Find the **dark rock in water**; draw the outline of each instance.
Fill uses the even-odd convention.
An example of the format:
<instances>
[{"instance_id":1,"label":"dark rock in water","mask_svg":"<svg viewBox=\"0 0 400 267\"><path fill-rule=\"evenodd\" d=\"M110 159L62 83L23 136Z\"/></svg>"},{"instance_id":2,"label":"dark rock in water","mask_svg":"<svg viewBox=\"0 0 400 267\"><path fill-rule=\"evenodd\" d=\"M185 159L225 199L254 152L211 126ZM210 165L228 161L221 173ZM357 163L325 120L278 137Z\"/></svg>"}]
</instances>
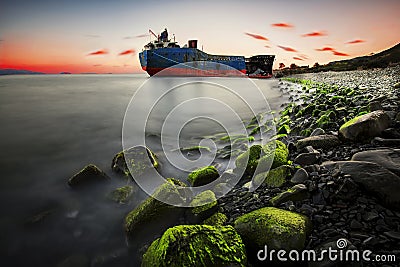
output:
<instances>
[{"instance_id":1,"label":"dark rock in water","mask_svg":"<svg viewBox=\"0 0 400 267\"><path fill-rule=\"evenodd\" d=\"M290 181L294 184L298 184L303 183L307 180L308 180L309 176L306 170L302 168L301 168L297 170Z\"/></svg>"},{"instance_id":2,"label":"dark rock in water","mask_svg":"<svg viewBox=\"0 0 400 267\"><path fill-rule=\"evenodd\" d=\"M375 137L372 141L373 144L376 145L389 146L400 146L400 139L387 139L379 137Z\"/></svg>"},{"instance_id":3,"label":"dark rock in water","mask_svg":"<svg viewBox=\"0 0 400 267\"><path fill-rule=\"evenodd\" d=\"M301 165L302 166L311 165L315 163L319 160L320 156L320 153L317 151L313 152L307 153L302 153L297 156L294 160L294 162Z\"/></svg>"},{"instance_id":4,"label":"dark rock in water","mask_svg":"<svg viewBox=\"0 0 400 267\"><path fill-rule=\"evenodd\" d=\"M311 136L325 135L323 134L325 134L325 130L324 130L321 128L317 128L313 130L311 134Z\"/></svg>"},{"instance_id":5,"label":"dark rock in water","mask_svg":"<svg viewBox=\"0 0 400 267\"><path fill-rule=\"evenodd\" d=\"M122 204L129 202L129 200L133 194L134 190L133 186L128 185L116 189L109 193L107 196L109 199L117 203Z\"/></svg>"},{"instance_id":6,"label":"dark rock in water","mask_svg":"<svg viewBox=\"0 0 400 267\"><path fill-rule=\"evenodd\" d=\"M370 111L384 110L383 109L381 103L377 101L372 101L374 102L370 102L368 105Z\"/></svg>"},{"instance_id":7,"label":"dark rock in water","mask_svg":"<svg viewBox=\"0 0 400 267\"><path fill-rule=\"evenodd\" d=\"M313 148L320 149L318 148L327 149L333 147L335 147L340 144L339 140L336 136L332 135L320 135L316 136L311 136L297 141L296 146L299 149L303 148L307 146L312 146Z\"/></svg>"},{"instance_id":8,"label":"dark rock in water","mask_svg":"<svg viewBox=\"0 0 400 267\"><path fill-rule=\"evenodd\" d=\"M353 155L352 160L355 161L366 161L375 163L380 165L384 167L394 173L400 176L400 149L380 149L378 150L372 150L359 152Z\"/></svg>"},{"instance_id":9,"label":"dark rock in water","mask_svg":"<svg viewBox=\"0 0 400 267\"><path fill-rule=\"evenodd\" d=\"M177 205L184 203L186 197L184 193L178 189L178 186L184 187L186 185L175 179L170 178L156 190L154 194L149 197L125 217L125 230L129 238L132 238L136 235L142 233L144 229L150 229L149 224L154 223L156 227L162 229L156 229L163 231L167 228L175 224L179 218L183 215L185 209L167 204L159 200L167 200Z\"/></svg>"},{"instance_id":10,"label":"dark rock in water","mask_svg":"<svg viewBox=\"0 0 400 267\"><path fill-rule=\"evenodd\" d=\"M141 146L136 146L138 147L133 147L118 153L114 156L111 167L113 171L118 173L122 173L126 175L131 175L139 177L143 175L151 172L159 167L159 163L156 156L149 148Z\"/></svg>"},{"instance_id":11,"label":"dark rock in water","mask_svg":"<svg viewBox=\"0 0 400 267\"><path fill-rule=\"evenodd\" d=\"M382 110L378 110L367 114L356 117L350 120L341 126L339 130L339 133L343 138L351 140L363 140L377 136L379 136L382 132L384 130L389 127L390 123L390 119L388 115Z\"/></svg>"},{"instance_id":12,"label":"dark rock in water","mask_svg":"<svg viewBox=\"0 0 400 267\"><path fill-rule=\"evenodd\" d=\"M288 190L281 193L271 199L270 202L272 206L279 206L279 205L288 201L300 201L305 199L308 198L308 191L307 187L303 184L298 184L289 189Z\"/></svg>"},{"instance_id":13,"label":"dark rock in water","mask_svg":"<svg viewBox=\"0 0 400 267\"><path fill-rule=\"evenodd\" d=\"M212 182L218 178L219 174L217 170L214 166L208 166L201 168L197 169L190 173L188 177L188 181L193 185L191 186L200 186L205 185Z\"/></svg>"},{"instance_id":14,"label":"dark rock in water","mask_svg":"<svg viewBox=\"0 0 400 267\"><path fill-rule=\"evenodd\" d=\"M85 166L84 168L74 175L69 179L68 183L71 187L75 187L83 185L85 185L96 182L100 182L109 181L110 177L108 176L101 170L96 166L92 164Z\"/></svg>"},{"instance_id":15,"label":"dark rock in water","mask_svg":"<svg viewBox=\"0 0 400 267\"><path fill-rule=\"evenodd\" d=\"M337 168L345 174L350 175L352 179L363 187L368 191L374 194L384 203L398 210L400 206L400 177L395 174L382 166L375 163L363 161L342 161L335 163Z\"/></svg>"},{"instance_id":16,"label":"dark rock in water","mask_svg":"<svg viewBox=\"0 0 400 267\"><path fill-rule=\"evenodd\" d=\"M310 233L311 227L309 219L305 216L292 212L271 207L265 207L243 215L237 218L234 223L235 228L243 239L247 249L248 249L252 252L262 249L267 245L269 250L272 249L300 250L304 248L307 234Z\"/></svg>"},{"instance_id":17,"label":"dark rock in water","mask_svg":"<svg viewBox=\"0 0 400 267\"><path fill-rule=\"evenodd\" d=\"M142 267L180 266L208 266L212 267L229 266L247 266L246 250L241 238L232 226L189 225L180 225L168 229L163 235L152 243L143 256Z\"/></svg>"}]
</instances>

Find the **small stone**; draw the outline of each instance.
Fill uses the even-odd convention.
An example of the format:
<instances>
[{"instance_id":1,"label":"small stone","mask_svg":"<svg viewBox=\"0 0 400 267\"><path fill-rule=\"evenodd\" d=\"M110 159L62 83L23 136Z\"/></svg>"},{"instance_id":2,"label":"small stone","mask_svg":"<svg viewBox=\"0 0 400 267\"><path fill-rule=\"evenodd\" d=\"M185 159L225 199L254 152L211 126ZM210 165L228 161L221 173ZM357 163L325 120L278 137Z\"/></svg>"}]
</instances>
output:
<instances>
[{"instance_id":1,"label":"small stone","mask_svg":"<svg viewBox=\"0 0 400 267\"><path fill-rule=\"evenodd\" d=\"M95 182L100 182L109 181L110 177L108 176L101 170L96 166L92 164L85 166L84 168L74 175L68 180L68 185L72 187L75 187L80 185L84 185Z\"/></svg>"},{"instance_id":2,"label":"small stone","mask_svg":"<svg viewBox=\"0 0 400 267\"><path fill-rule=\"evenodd\" d=\"M271 199L270 202L273 206L278 206L283 203L290 201L300 201L306 199L308 196L308 192L307 187L303 184L297 184L291 188L279 194Z\"/></svg>"},{"instance_id":3,"label":"small stone","mask_svg":"<svg viewBox=\"0 0 400 267\"><path fill-rule=\"evenodd\" d=\"M370 111L382 110L383 109L381 103L377 101L372 101L374 102L370 102L368 106Z\"/></svg>"},{"instance_id":4,"label":"small stone","mask_svg":"<svg viewBox=\"0 0 400 267\"><path fill-rule=\"evenodd\" d=\"M368 222L373 220L379 218L379 215L377 213L373 212L368 212L366 213L362 216L364 220Z\"/></svg>"},{"instance_id":5,"label":"small stone","mask_svg":"<svg viewBox=\"0 0 400 267\"><path fill-rule=\"evenodd\" d=\"M311 136L297 141L296 146L298 149L302 149L302 148L307 146L311 146L317 149L321 148L323 149L327 149L333 147L335 147L340 144L340 142L337 136L331 135L319 135L317 136Z\"/></svg>"},{"instance_id":6,"label":"small stone","mask_svg":"<svg viewBox=\"0 0 400 267\"><path fill-rule=\"evenodd\" d=\"M303 183L307 180L309 176L306 170L302 168L301 168L297 170L290 181L294 184L298 184Z\"/></svg>"},{"instance_id":7,"label":"small stone","mask_svg":"<svg viewBox=\"0 0 400 267\"><path fill-rule=\"evenodd\" d=\"M313 136L324 135L325 133L325 131L321 128L316 128L316 130L315 128L311 134L311 136Z\"/></svg>"},{"instance_id":8,"label":"small stone","mask_svg":"<svg viewBox=\"0 0 400 267\"><path fill-rule=\"evenodd\" d=\"M353 229L359 229L363 228L363 224L362 224L356 220L354 219L353 219L350 224L350 227Z\"/></svg>"},{"instance_id":9,"label":"small stone","mask_svg":"<svg viewBox=\"0 0 400 267\"><path fill-rule=\"evenodd\" d=\"M320 154L317 150L317 152L306 153L302 153L297 156L294 161L294 162L299 164L303 166L310 165L315 163L319 160L320 156Z\"/></svg>"}]
</instances>

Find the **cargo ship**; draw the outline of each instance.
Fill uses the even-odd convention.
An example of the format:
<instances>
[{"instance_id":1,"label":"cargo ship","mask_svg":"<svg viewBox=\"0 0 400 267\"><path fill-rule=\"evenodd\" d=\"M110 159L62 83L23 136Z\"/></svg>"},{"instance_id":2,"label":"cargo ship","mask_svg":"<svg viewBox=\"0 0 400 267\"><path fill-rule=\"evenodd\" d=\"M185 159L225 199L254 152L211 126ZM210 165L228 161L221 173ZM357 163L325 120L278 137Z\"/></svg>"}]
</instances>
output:
<instances>
[{"instance_id":1,"label":"cargo ship","mask_svg":"<svg viewBox=\"0 0 400 267\"><path fill-rule=\"evenodd\" d=\"M160 35L156 35L152 30L148 32L156 38L145 45L143 51L139 53L139 58L142 69L147 72L150 76L157 74L157 76L237 76L255 78L268 78L272 77L272 67L275 57L274 55L256 55L246 59L244 56L222 55L212 55L204 52L197 48L197 40L189 40L187 45L180 47L173 36L173 40L169 39L167 29L165 29Z\"/></svg>"}]
</instances>

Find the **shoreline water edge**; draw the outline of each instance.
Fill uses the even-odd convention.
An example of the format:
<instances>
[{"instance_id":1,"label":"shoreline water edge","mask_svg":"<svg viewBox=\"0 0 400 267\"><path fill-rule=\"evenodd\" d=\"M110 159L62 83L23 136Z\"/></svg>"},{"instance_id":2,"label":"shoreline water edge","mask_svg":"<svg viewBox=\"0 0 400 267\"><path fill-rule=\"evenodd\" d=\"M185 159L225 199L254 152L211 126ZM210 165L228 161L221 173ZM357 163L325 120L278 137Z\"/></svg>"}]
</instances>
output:
<instances>
[{"instance_id":1,"label":"shoreline water edge","mask_svg":"<svg viewBox=\"0 0 400 267\"><path fill-rule=\"evenodd\" d=\"M300 74L280 79L278 90L289 97L289 101L275 119L276 134L270 143L261 145L256 142L259 131L267 131L271 125L258 126L251 121L247 123L249 136L224 137L216 136L214 140L230 143L234 151L232 155L223 150L216 153L222 158L234 157L237 168L242 167L244 172L239 181L227 194L223 194L238 173L235 169L219 173L217 166L207 166L189 173L188 183L171 178L138 206L126 215L124 223L131 264L145 266L266 266L266 256L260 259L264 249L273 250L297 251L283 261L281 256L270 259L273 266L382 266L396 266L400 260L400 74L400 65L374 70ZM112 171L118 173L127 180L127 185L115 190L108 195L109 199L118 203L128 203L138 189L130 175L142 175L149 168L160 168L159 157L148 148L136 148L116 155L112 162ZM105 182L110 179L105 172L93 165L88 165L67 182L74 190L92 183ZM170 200L185 201L187 192L180 189L189 185L198 186L214 181L219 177L225 177L225 182L194 197L188 207L175 207L157 200L167 195ZM368 259L344 259L323 257L320 252L329 248L340 252L368 251ZM271 170L255 174L256 166L265 159L271 159ZM201 146L181 149L186 153L197 153L208 152L209 148ZM119 263L118 255L109 259L100 266L112 266ZM315 250L315 257L301 258L303 250ZM128 168L126 161L127 154L131 162L146 162L151 164L137 164ZM64 264L72 260L83 261L89 260L71 258L64 259ZM252 190L258 180L262 184Z\"/></svg>"}]
</instances>

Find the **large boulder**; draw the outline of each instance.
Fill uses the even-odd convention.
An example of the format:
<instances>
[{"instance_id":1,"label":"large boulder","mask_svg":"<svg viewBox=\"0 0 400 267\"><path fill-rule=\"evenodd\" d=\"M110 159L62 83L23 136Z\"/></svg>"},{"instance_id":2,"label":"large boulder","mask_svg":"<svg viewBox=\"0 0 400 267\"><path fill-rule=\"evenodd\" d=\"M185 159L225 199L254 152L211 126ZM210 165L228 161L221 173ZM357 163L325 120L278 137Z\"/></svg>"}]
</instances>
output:
<instances>
[{"instance_id":1,"label":"large boulder","mask_svg":"<svg viewBox=\"0 0 400 267\"><path fill-rule=\"evenodd\" d=\"M294 249L299 251L304 248L307 235L310 231L311 225L309 219L305 216L292 212L272 207L266 207L248 213L237 218L234 223L234 227L240 235L245 243L247 248L254 252L264 248L267 244L269 252L272 248L276 250L282 249L289 250Z\"/></svg>"},{"instance_id":2,"label":"large boulder","mask_svg":"<svg viewBox=\"0 0 400 267\"><path fill-rule=\"evenodd\" d=\"M150 172L148 170L153 170L158 168L159 164L158 160L156 156L149 148L142 146L136 146L120 152L115 155L112 161L111 167L114 172L121 173L127 175L136 176L138 177Z\"/></svg>"},{"instance_id":3,"label":"large boulder","mask_svg":"<svg viewBox=\"0 0 400 267\"><path fill-rule=\"evenodd\" d=\"M184 209L171 205L165 203L157 199L168 200L169 203L175 203L178 205L186 201L186 195L177 187L186 185L175 179L170 178L155 191L152 196L149 197L137 207L127 214L125 218L125 230L129 238L131 238L138 234L143 233L142 229L150 229L152 224L157 228L163 231L167 228L175 224L181 215L183 215Z\"/></svg>"},{"instance_id":4,"label":"large boulder","mask_svg":"<svg viewBox=\"0 0 400 267\"><path fill-rule=\"evenodd\" d=\"M241 266L246 266L247 262L245 247L240 237L234 229L230 226L188 225L180 225L169 229L159 238L152 243L143 256L141 267L165 267L198 266L216 267Z\"/></svg>"},{"instance_id":5,"label":"large boulder","mask_svg":"<svg viewBox=\"0 0 400 267\"><path fill-rule=\"evenodd\" d=\"M375 195L386 205L399 209L400 205L400 177L382 166L372 162L360 161L340 161L327 164L325 165L329 168L337 168L345 174L350 175L352 179L363 187L367 191Z\"/></svg>"},{"instance_id":6,"label":"large boulder","mask_svg":"<svg viewBox=\"0 0 400 267\"><path fill-rule=\"evenodd\" d=\"M76 187L89 184L108 181L110 180L110 177L108 176L100 169L95 165L91 164L88 165L84 167L84 168L74 175L68 180L68 185L72 187Z\"/></svg>"},{"instance_id":7,"label":"large boulder","mask_svg":"<svg viewBox=\"0 0 400 267\"><path fill-rule=\"evenodd\" d=\"M296 146L299 149L301 149L308 146L311 146L316 149L320 149L320 148L324 149L328 149L332 147L339 146L340 142L337 136L331 135L319 135L315 136L311 136L297 141Z\"/></svg>"},{"instance_id":8,"label":"large boulder","mask_svg":"<svg viewBox=\"0 0 400 267\"><path fill-rule=\"evenodd\" d=\"M400 176L400 149L381 149L377 150L372 150L359 152L353 155L352 160L355 161L366 161L376 163L384 167L399 176Z\"/></svg>"},{"instance_id":9,"label":"large boulder","mask_svg":"<svg viewBox=\"0 0 400 267\"><path fill-rule=\"evenodd\" d=\"M205 185L212 182L218 178L219 174L217 170L214 166L205 166L207 167L200 168L195 170L188 175L188 180L191 184L193 186L200 186Z\"/></svg>"},{"instance_id":10,"label":"large boulder","mask_svg":"<svg viewBox=\"0 0 400 267\"><path fill-rule=\"evenodd\" d=\"M374 111L364 115L358 116L350 120L341 126L339 130L339 134L344 138L350 140L362 140L366 138L370 138L381 135L382 131L389 127L390 123L390 119L388 115L382 110L377 110L379 111Z\"/></svg>"}]
</instances>

